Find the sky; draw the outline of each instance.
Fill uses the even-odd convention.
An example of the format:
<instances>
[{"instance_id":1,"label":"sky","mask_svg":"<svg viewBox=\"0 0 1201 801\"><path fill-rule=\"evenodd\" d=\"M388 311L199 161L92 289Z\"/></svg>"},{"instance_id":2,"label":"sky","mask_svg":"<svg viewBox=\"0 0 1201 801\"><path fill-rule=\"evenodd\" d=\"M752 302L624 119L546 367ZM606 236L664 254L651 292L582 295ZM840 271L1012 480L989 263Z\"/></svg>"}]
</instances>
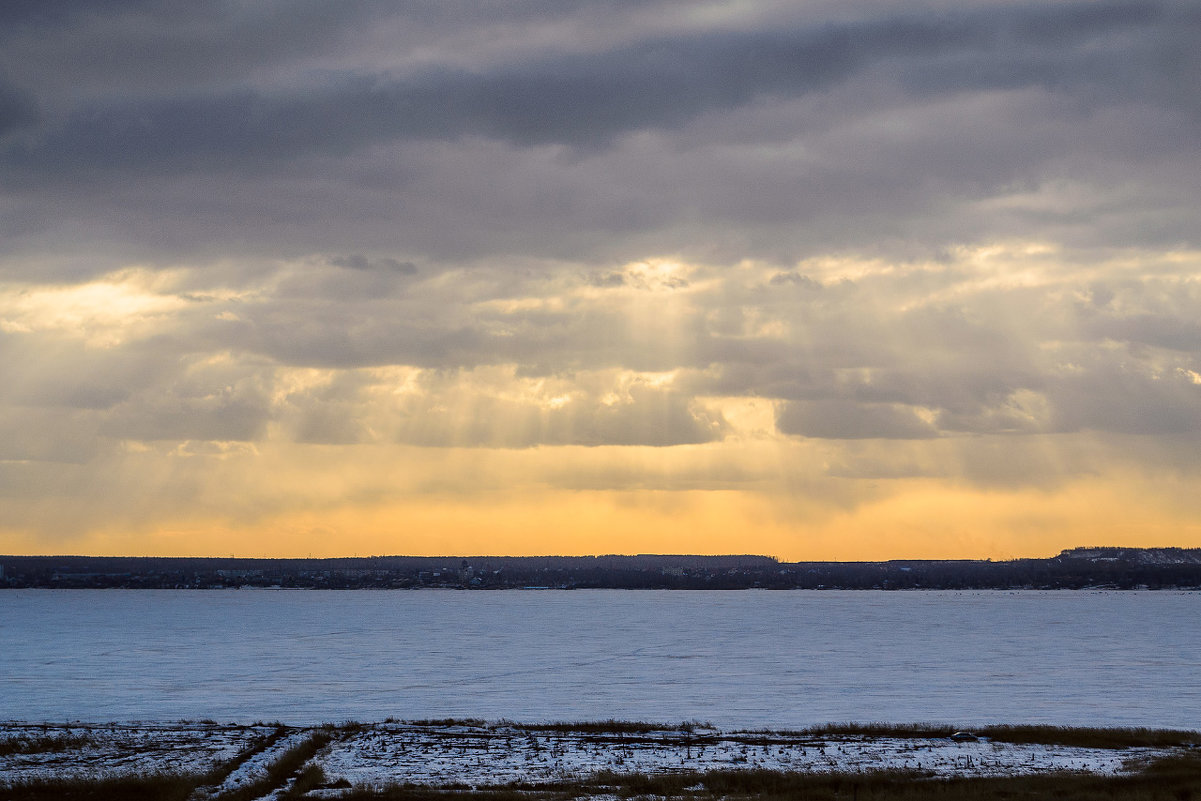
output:
<instances>
[{"instance_id":1,"label":"sky","mask_svg":"<svg viewBox=\"0 0 1201 801\"><path fill-rule=\"evenodd\" d=\"M398 554L760 553L790 560L1047 556L1078 545L1201 546L1201 52L1201 6L1191 0L804 0L540 0L16 2L0 4L0 553L284 556Z\"/></svg>"}]
</instances>

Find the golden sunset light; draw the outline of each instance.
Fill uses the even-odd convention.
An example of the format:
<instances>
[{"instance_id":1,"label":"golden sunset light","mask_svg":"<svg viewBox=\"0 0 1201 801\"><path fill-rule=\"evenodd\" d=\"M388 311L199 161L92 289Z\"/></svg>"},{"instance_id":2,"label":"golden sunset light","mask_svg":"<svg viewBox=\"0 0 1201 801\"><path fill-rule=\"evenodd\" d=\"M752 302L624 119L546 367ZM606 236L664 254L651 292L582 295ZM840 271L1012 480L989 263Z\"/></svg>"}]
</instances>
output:
<instances>
[{"instance_id":1,"label":"golden sunset light","mask_svg":"<svg viewBox=\"0 0 1201 801\"><path fill-rule=\"evenodd\" d=\"M1201 240L1195 43L1179 32L1197 20L1189 4L990 3L702 4L676 15L657 5L513 7L491 14L340 4L317 12L234 2L220 12L66 11L15 22L0 35L0 553L215 556L756 553L791 561L1043 557L1080 544L1201 547Z\"/></svg>"}]
</instances>

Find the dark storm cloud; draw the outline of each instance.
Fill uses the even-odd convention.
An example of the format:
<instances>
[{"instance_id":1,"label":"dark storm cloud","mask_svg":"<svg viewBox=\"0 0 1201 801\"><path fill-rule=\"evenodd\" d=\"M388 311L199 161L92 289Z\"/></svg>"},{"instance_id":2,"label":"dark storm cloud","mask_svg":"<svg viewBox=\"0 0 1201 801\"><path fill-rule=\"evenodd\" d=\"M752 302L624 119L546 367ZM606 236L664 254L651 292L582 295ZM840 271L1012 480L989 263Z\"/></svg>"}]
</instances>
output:
<instances>
[{"instance_id":1,"label":"dark storm cloud","mask_svg":"<svg viewBox=\"0 0 1201 801\"><path fill-rule=\"evenodd\" d=\"M298 88L244 87L142 98L102 97L92 99L27 141L6 147L0 165L12 175L73 180L80 171L151 173L278 166L314 154L342 156L375 143L403 140L455 140L468 135L496 138L524 146L555 143L579 147L601 146L630 131L675 128L708 111L738 108L761 98L791 98L827 88L883 61L910 90L922 94L1037 86L1154 102L1180 102L1170 95L1178 77L1172 59L1196 59L1175 43L1180 24L1198 25L1196 15L1179 14L1167 3L1105 3L989 9L958 14L827 25L811 29L708 32L633 43L595 53L564 54L471 71L451 67L429 68L405 75L334 72ZM1166 41L1171 46L1166 54L1154 49Z\"/></svg>"},{"instance_id":2,"label":"dark storm cloud","mask_svg":"<svg viewBox=\"0 0 1201 801\"><path fill-rule=\"evenodd\" d=\"M379 11L375 2L324 3L305 0L294 2L219 0L204 2L180 2L176 0L114 0L100 4L90 2L6 3L0 5L0 41L5 47L0 59L23 82L44 92L63 92L68 97L109 92L124 96L157 89L181 90L243 80L248 73L271 72L272 68L303 65L341 42L342 37L371 23Z\"/></svg>"},{"instance_id":3,"label":"dark storm cloud","mask_svg":"<svg viewBox=\"0 0 1201 801\"><path fill-rule=\"evenodd\" d=\"M843 439L918 439L935 437L939 434L936 428L917 414L912 408L891 404L868 404L839 401L820 402L790 402L783 405L778 413L776 423L781 433L814 438Z\"/></svg>"},{"instance_id":4,"label":"dark storm cloud","mask_svg":"<svg viewBox=\"0 0 1201 801\"><path fill-rule=\"evenodd\" d=\"M37 121L38 114L37 103L32 93L9 85L0 76L0 142L7 134L30 126Z\"/></svg>"},{"instance_id":5,"label":"dark storm cloud","mask_svg":"<svg viewBox=\"0 0 1201 801\"><path fill-rule=\"evenodd\" d=\"M165 264L360 254L422 265L422 277L456 262L511 256L578 261L597 277L608 274L605 264L667 253L703 260L768 259L784 274L802 256L840 249L926 255L949 243L1016 237L1095 245L1172 247L1194 241L1201 90L1179 77L1201 70L1189 41L1201 24L1185 3L1159 2L966 7L873 17L874 8L744 17L722 24L638 27L628 6L580 3L549 12L562 39L539 33L538 4L463 14L436 6L406 7L305 5L293 15L269 4L222 5L219 13L172 6L163 23L145 9L114 15L82 13L0 49L0 68L15 91L37 102L38 116L0 142L0 179L7 203L0 215L0 276L79 279L132 261ZM76 80L64 66L80 46L144 55L145 63L88 70ZM336 18L320 43L308 40L323 7ZM263 35L283 15L288 26ZM63 258L24 259L28 252Z\"/></svg>"},{"instance_id":6,"label":"dark storm cloud","mask_svg":"<svg viewBox=\"0 0 1201 801\"><path fill-rule=\"evenodd\" d=\"M270 382L270 372L256 370L253 364L164 374L157 385L112 407L99 416L101 433L105 436L132 440L187 440L246 441L260 439L272 415L271 403L267 392Z\"/></svg>"},{"instance_id":7,"label":"dark storm cloud","mask_svg":"<svg viewBox=\"0 0 1201 801\"><path fill-rule=\"evenodd\" d=\"M1050 383L1049 394L1055 401L1053 427L1060 431L1090 430L1126 434L1169 437L1201 432L1201 385L1185 372L1178 370L1161 372L1144 363L1128 359L1106 359L1097 356L1096 363L1055 377Z\"/></svg>"},{"instance_id":8,"label":"dark storm cloud","mask_svg":"<svg viewBox=\"0 0 1201 801\"><path fill-rule=\"evenodd\" d=\"M482 363L489 364L511 360L510 343L497 341L478 327L448 321L442 324L418 319L404 319L404 309L348 307L326 301L274 305L270 308L248 312L244 320L206 324L199 333L216 347L232 347L266 356L285 365L328 368L349 368L395 364L407 364L425 367L471 366ZM348 300L348 293L342 292L334 298Z\"/></svg>"},{"instance_id":9,"label":"dark storm cloud","mask_svg":"<svg viewBox=\"0 0 1201 801\"><path fill-rule=\"evenodd\" d=\"M403 262L396 259L387 257L375 258L369 258L361 254L354 254L346 256L331 257L330 263L336 266L355 270L388 272L410 275L417 273L417 266L411 262Z\"/></svg>"},{"instance_id":10,"label":"dark storm cloud","mask_svg":"<svg viewBox=\"0 0 1201 801\"><path fill-rule=\"evenodd\" d=\"M316 265L309 265L307 269L295 269L281 280L274 294L282 301L291 301L304 305L317 301L322 304L343 302L348 303L393 297L403 294L419 270L414 263L389 257L368 257L361 254L328 258L328 265L336 269L322 269Z\"/></svg>"},{"instance_id":11,"label":"dark storm cloud","mask_svg":"<svg viewBox=\"0 0 1201 801\"><path fill-rule=\"evenodd\" d=\"M87 0L60 0L51 4L37 0L9 0L0 6L0 31L10 34L23 27L36 28L58 26L84 15L98 12L96 4ZM156 6L162 10L174 4L157 0L108 0L104 5L103 12L109 15L144 9Z\"/></svg>"},{"instance_id":12,"label":"dark storm cloud","mask_svg":"<svg viewBox=\"0 0 1201 801\"><path fill-rule=\"evenodd\" d=\"M793 284L810 289L817 290L821 289L822 285L817 281L807 276L798 273L794 271L784 271L774 274L768 283L775 286L789 284Z\"/></svg>"},{"instance_id":13,"label":"dark storm cloud","mask_svg":"<svg viewBox=\"0 0 1201 801\"><path fill-rule=\"evenodd\" d=\"M1201 353L1201 324L1195 318L1144 313L1124 316L1112 315L1090 320L1085 329L1093 337L1099 340L1110 340L1143 344L1185 352Z\"/></svg>"},{"instance_id":14,"label":"dark storm cloud","mask_svg":"<svg viewBox=\"0 0 1201 801\"><path fill-rule=\"evenodd\" d=\"M98 437L98 423L94 415L72 410L18 406L8 407L0 418L0 465L10 466L19 470L22 462L35 463L39 462L83 464L107 449L108 444ZM4 481L0 479L0 495L7 489Z\"/></svg>"},{"instance_id":15,"label":"dark storm cloud","mask_svg":"<svg viewBox=\"0 0 1201 801\"><path fill-rule=\"evenodd\" d=\"M608 273L588 275L588 282L593 286L603 288L621 286L626 283L626 278L623 273L613 272Z\"/></svg>"},{"instance_id":16,"label":"dark storm cloud","mask_svg":"<svg viewBox=\"0 0 1201 801\"><path fill-rule=\"evenodd\" d=\"M172 440L251 441L261 438L269 418L268 411L264 404L251 401L220 399L169 399L149 405L140 404L118 409L98 430L104 436L137 441Z\"/></svg>"}]
</instances>

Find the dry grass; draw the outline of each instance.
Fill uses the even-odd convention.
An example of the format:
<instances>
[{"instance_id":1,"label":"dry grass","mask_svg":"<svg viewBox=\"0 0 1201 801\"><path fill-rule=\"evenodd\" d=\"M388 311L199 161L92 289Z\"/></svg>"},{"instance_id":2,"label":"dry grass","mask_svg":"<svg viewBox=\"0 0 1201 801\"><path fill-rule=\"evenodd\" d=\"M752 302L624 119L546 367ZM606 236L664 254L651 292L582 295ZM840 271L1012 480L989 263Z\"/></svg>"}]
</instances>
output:
<instances>
[{"instance_id":1,"label":"dry grass","mask_svg":"<svg viewBox=\"0 0 1201 801\"><path fill-rule=\"evenodd\" d=\"M262 779L220 796L220 801L252 801L284 786L290 777L300 772L313 756L331 740L333 736L330 729L318 729L308 738L287 750L267 766L266 774Z\"/></svg>"},{"instance_id":2,"label":"dry grass","mask_svg":"<svg viewBox=\"0 0 1201 801\"><path fill-rule=\"evenodd\" d=\"M983 728L979 733L996 741L1019 744L1032 743L1115 749L1134 747L1172 747L1201 744L1201 732L1181 730L1163 730L1143 728L1076 728L1041 725L1037 726L1010 726L996 725Z\"/></svg>"},{"instance_id":3,"label":"dry grass","mask_svg":"<svg viewBox=\"0 0 1201 801\"><path fill-rule=\"evenodd\" d=\"M1095 748L1118 749L1133 747L1172 747L1201 744L1201 733L1194 731L1139 728L1109 728L1065 727L1045 725L992 725L967 730L974 734L994 741L1018 744L1037 744ZM936 724L841 723L784 733L795 736L858 735L873 737L910 738L919 739L948 737L959 729L952 726Z\"/></svg>"},{"instance_id":4,"label":"dry grass","mask_svg":"<svg viewBox=\"0 0 1201 801\"><path fill-rule=\"evenodd\" d=\"M93 739L89 736L84 734L61 734L36 737L16 737L0 739L0 755L45 753L79 749L92 743Z\"/></svg>"},{"instance_id":5,"label":"dry grass","mask_svg":"<svg viewBox=\"0 0 1201 801\"><path fill-rule=\"evenodd\" d=\"M198 783L198 777L176 775L151 774L103 779L79 778L39 779L0 786L0 799L7 801L150 801L185 801Z\"/></svg>"}]
</instances>

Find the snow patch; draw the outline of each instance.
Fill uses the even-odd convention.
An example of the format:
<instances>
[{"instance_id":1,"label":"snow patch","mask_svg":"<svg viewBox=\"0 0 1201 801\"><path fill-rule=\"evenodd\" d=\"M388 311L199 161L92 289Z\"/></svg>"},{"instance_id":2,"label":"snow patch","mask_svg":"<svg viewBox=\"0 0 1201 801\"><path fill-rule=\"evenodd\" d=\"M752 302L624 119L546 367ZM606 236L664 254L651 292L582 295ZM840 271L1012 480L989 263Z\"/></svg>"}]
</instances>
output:
<instances>
[{"instance_id":1,"label":"snow patch","mask_svg":"<svg viewBox=\"0 0 1201 801\"><path fill-rule=\"evenodd\" d=\"M705 727L690 731L661 729L637 733L536 729L506 723L448 726L383 723L343 728L311 761L323 769L328 781L373 786L398 783L483 786L517 782L536 784L583 779L602 774L655 774L737 769L758 769L811 773L835 773L901 769L942 777L1012 776L1062 772L1114 775L1134 772L1149 760L1175 751L1169 748L1098 749L1073 746L993 742L985 738L957 742L947 738L906 738L860 735L813 735L755 732L723 732ZM192 724L36 725L0 722L0 741L78 738L78 743L38 753L0 755L0 785L40 778L76 776L105 777L152 772L202 775L253 751L220 784L196 791L196 801L213 798L264 778L269 764L313 735L315 728L292 728L264 749L261 744L276 731L275 727ZM332 789L319 795L337 797Z\"/></svg>"},{"instance_id":2,"label":"snow patch","mask_svg":"<svg viewBox=\"0 0 1201 801\"><path fill-rule=\"evenodd\" d=\"M0 741L81 738L83 744L77 747L28 753L0 754L0 783L10 783L44 778L87 777L99 778L143 773L202 774L228 762L249 747L268 730L257 727L213 724L117 724L95 725L40 725L9 723L0 725Z\"/></svg>"}]
</instances>

